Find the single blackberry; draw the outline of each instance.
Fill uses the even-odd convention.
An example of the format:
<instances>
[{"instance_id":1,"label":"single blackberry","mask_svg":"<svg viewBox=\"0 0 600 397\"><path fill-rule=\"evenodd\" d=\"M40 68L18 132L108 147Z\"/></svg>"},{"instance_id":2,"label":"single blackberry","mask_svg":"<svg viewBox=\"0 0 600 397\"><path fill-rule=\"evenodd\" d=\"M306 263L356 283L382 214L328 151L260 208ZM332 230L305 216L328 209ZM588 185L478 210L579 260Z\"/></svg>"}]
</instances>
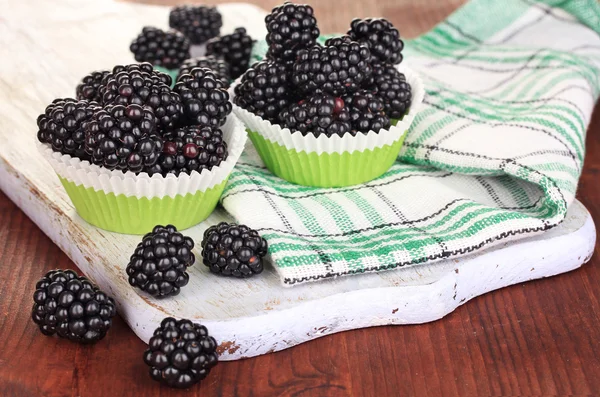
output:
<instances>
[{"instance_id":1,"label":"single blackberry","mask_svg":"<svg viewBox=\"0 0 600 397\"><path fill-rule=\"evenodd\" d=\"M146 234L136 248L126 268L130 284L156 297L174 296L180 293L180 288L188 284L189 277L186 271L195 261L195 257L192 251L194 244L192 239L184 236L172 225L165 226L155 226L152 232Z\"/></svg>"},{"instance_id":2,"label":"single blackberry","mask_svg":"<svg viewBox=\"0 0 600 397\"><path fill-rule=\"evenodd\" d=\"M275 7L265 20L268 33L266 39L269 48L267 53L267 57L274 59L280 60L284 65L289 66L295 61L298 51L310 48L315 45L320 33L314 13L313 8L309 5L300 5L287 2L282 5Z\"/></svg>"},{"instance_id":3,"label":"single blackberry","mask_svg":"<svg viewBox=\"0 0 600 397\"><path fill-rule=\"evenodd\" d=\"M76 87L76 98L79 100L83 100L94 101L100 103L102 100L99 90L105 77L111 72L108 71L94 71L84 77Z\"/></svg>"},{"instance_id":4,"label":"single blackberry","mask_svg":"<svg viewBox=\"0 0 600 397\"><path fill-rule=\"evenodd\" d=\"M150 339L148 348L144 353L144 361L150 368L150 374L153 379L169 386L182 389L187 388L199 382L207 377L210 371L218 362L217 349L218 345L215 339L209 335L206 327L185 319L179 320L169 317L163 320Z\"/></svg>"},{"instance_id":5,"label":"single blackberry","mask_svg":"<svg viewBox=\"0 0 600 397\"><path fill-rule=\"evenodd\" d=\"M222 25L222 19L221 15L215 7L197 6L192 6L186 5L173 8L169 15L169 26L181 32L194 44L201 44L214 37L219 36Z\"/></svg>"},{"instance_id":6,"label":"single blackberry","mask_svg":"<svg viewBox=\"0 0 600 397\"><path fill-rule=\"evenodd\" d=\"M143 28L142 32L134 39L130 46L130 50L134 55L137 62L148 62L154 65L161 66L167 69L175 69L179 67L185 59L190 58L190 42L184 35L177 31L166 31L156 28L147 26Z\"/></svg>"},{"instance_id":7,"label":"single blackberry","mask_svg":"<svg viewBox=\"0 0 600 397\"><path fill-rule=\"evenodd\" d=\"M211 272L225 276L230 276L240 278L246 278L262 272L263 268L262 258L268 253L268 245L265 239L259 236L258 232L244 225L230 224L223 222L216 225L212 226L205 231L202 243L202 249L203 263L210 268Z\"/></svg>"},{"instance_id":8,"label":"single blackberry","mask_svg":"<svg viewBox=\"0 0 600 397\"><path fill-rule=\"evenodd\" d=\"M150 63L142 63L123 66L115 66L112 72L105 79L105 83L100 89L103 105L123 105L136 104L151 108L157 120L157 126L161 129L171 129L177 126L183 115L183 106L180 96L170 89L171 77L163 73L154 71Z\"/></svg>"},{"instance_id":9,"label":"single blackberry","mask_svg":"<svg viewBox=\"0 0 600 397\"><path fill-rule=\"evenodd\" d=\"M228 157L227 145L223 138L222 130L206 126L190 126L178 129L163 136L164 141L163 150L157 163L147 171L151 175L156 173L165 176L170 173L176 175L182 173L191 174L192 170L200 173L205 169L211 170L213 167L217 166Z\"/></svg>"},{"instance_id":10,"label":"single blackberry","mask_svg":"<svg viewBox=\"0 0 600 397\"><path fill-rule=\"evenodd\" d=\"M342 136L347 133L351 132L350 114L342 99L325 94L316 94L306 99L292 105L280 114L281 127L288 128L293 132L298 131L305 136L311 133L317 137L324 135L330 137L336 135Z\"/></svg>"},{"instance_id":11,"label":"single blackberry","mask_svg":"<svg viewBox=\"0 0 600 397\"><path fill-rule=\"evenodd\" d=\"M115 169L137 173L141 172L144 167L151 167L157 162L162 148L162 141L157 132L154 113L148 108L133 104L128 106L118 105L109 105L94 113L92 119L86 123L85 130L86 135L85 148L93 163L111 170Z\"/></svg>"},{"instance_id":12,"label":"single blackberry","mask_svg":"<svg viewBox=\"0 0 600 397\"><path fill-rule=\"evenodd\" d=\"M207 55L212 55L216 57L224 59L229 64L229 73L232 79L236 79L244 73L248 69L254 40L246 33L246 28L236 28L233 34L223 36L211 39L207 44Z\"/></svg>"},{"instance_id":13,"label":"single blackberry","mask_svg":"<svg viewBox=\"0 0 600 397\"><path fill-rule=\"evenodd\" d=\"M354 132L361 132L366 134L371 131L378 132L382 129L389 129L391 125L390 118L384 113L384 102L381 98L369 91L365 90L361 90L343 98L344 102L350 113L350 121Z\"/></svg>"},{"instance_id":14,"label":"single blackberry","mask_svg":"<svg viewBox=\"0 0 600 397\"><path fill-rule=\"evenodd\" d=\"M353 40L368 47L370 50L373 63L386 63L399 64L402 60L402 51L404 44L400 37L398 30L386 19L380 18L358 19L351 21L351 27L347 34Z\"/></svg>"},{"instance_id":15,"label":"single blackberry","mask_svg":"<svg viewBox=\"0 0 600 397\"><path fill-rule=\"evenodd\" d=\"M207 56L197 57L184 61L179 71L177 78L177 81L183 74L189 74L193 68L198 68L198 67L211 69L217 77L223 81L225 88L229 87L231 78L229 72L229 65L223 59L219 59L212 55Z\"/></svg>"},{"instance_id":16,"label":"single blackberry","mask_svg":"<svg viewBox=\"0 0 600 397\"><path fill-rule=\"evenodd\" d=\"M52 270L38 281L33 296L34 303L32 311L32 319L39 327L42 333L49 336L56 334L60 337L83 343L91 343L103 339L112 324L112 319L116 314L115 301L85 277L79 276L72 270Z\"/></svg>"},{"instance_id":17,"label":"single blackberry","mask_svg":"<svg viewBox=\"0 0 600 397\"><path fill-rule=\"evenodd\" d=\"M235 96L234 100L235 104L258 116L273 122L276 122L281 111L289 106L291 101L295 99L291 82L290 76L284 65L280 63L272 61L261 61L254 64L243 76L240 83L234 88Z\"/></svg>"},{"instance_id":18,"label":"single blackberry","mask_svg":"<svg viewBox=\"0 0 600 397\"><path fill-rule=\"evenodd\" d=\"M50 144L54 151L73 156L87 161L89 157L85 152L84 148L85 144L85 138L84 125L100 107L99 103L82 100L79 101L71 98L55 99L37 119L38 132L37 137L40 142Z\"/></svg>"},{"instance_id":19,"label":"single blackberry","mask_svg":"<svg viewBox=\"0 0 600 397\"><path fill-rule=\"evenodd\" d=\"M299 51L297 59L293 66L292 80L295 86L307 94L323 92L336 96L347 94L357 91L364 80L368 79L372 72L372 68L369 62L370 54L368 48L350 40L347 36L327 40L325 47L315 46L311 49Z\"/></svg>"},{"instance_id":20,"label":"single blackberry","mask_svg":"<svg viewBox=\"0 0 600 397\"><path fill-rule=\"evenodd\" d=\"M371 82L366 88L373 92L383 99L385 105L384 110L387 116L391 119L401 119L406 113L410 107L412 96L410 84L406 80L404 74L398 71L393 65L387 64L383 64L374 66L374 71Z\"/></svg>"},{"instance_id":21,"label":"single blackberry","mask_svg":"<svg viewBox=\"0 0 600 397\"><path fill-rule=\"evenodd\" d=\"M218 78L212 70L205 68L194 68L187 74L182 75L178 80L173 90L180 95L183 103L184 115L186 119L187 125L195 125L208 126L217 128L225 123L226 117L232 112L232 105L229 100L229 94L222 80Z\"/></svg>"}]
</instances>

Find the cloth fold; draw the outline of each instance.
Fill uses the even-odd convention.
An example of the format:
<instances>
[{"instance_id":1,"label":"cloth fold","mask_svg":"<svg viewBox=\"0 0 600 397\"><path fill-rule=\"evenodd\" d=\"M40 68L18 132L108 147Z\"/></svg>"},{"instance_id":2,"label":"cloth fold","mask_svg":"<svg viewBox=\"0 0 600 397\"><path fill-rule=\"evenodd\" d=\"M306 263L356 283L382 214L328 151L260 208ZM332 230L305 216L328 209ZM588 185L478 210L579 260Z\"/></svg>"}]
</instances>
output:
<instances>
[{"instance_id":1,"label":"cloth fold","mask_svg":"<svg viewBox=\"0 0 600 397\"><path fill-rule=\"evenodd\" d=\"M548 230L561 222L574 198L584 159L586 129L600 91L600 4L594 1L473 0L428 33L406 43L404 61L423 78L427 93L424 103L411 128L397 162L384 176L366 184L338 189L321 189L294 185L271 175L250 144L230 178L221 203L238 221L257 229L269 242L271 256L284 285L288 285L346 275L410 266L463 255Z\"/></svg>"}]
</instances>

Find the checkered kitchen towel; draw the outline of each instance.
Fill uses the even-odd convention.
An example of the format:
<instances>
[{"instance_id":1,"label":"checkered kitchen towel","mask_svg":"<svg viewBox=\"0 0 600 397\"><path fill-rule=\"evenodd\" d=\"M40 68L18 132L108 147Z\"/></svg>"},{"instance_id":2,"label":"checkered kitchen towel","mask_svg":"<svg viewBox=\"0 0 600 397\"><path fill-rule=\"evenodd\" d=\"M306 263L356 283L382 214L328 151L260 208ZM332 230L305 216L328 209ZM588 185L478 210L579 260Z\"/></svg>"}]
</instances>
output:
<instances>
[{"instance_id":1,"label":"checkered kitchen towel","mask_svg":"<svg viewBox=\"0 0 600 397\"><path fill-rule=\"evenodd\" d=\"M410 266L463 255L545 231L560 223L574 197L583 162L585 134L600 87L600 4L595 0L547 0L543 2L528 0L473 0L430 32L406 43L405 62L423 77L427 93L422 109L415 119L397 163L384 176L367 184L339 189L310 188L287 183L269 172L250 147L231 177L222 200L224 207L239 221L258 229L270 244L270 252L284 285L288 285L346 275Z\"/></svg>"}]
</instances>

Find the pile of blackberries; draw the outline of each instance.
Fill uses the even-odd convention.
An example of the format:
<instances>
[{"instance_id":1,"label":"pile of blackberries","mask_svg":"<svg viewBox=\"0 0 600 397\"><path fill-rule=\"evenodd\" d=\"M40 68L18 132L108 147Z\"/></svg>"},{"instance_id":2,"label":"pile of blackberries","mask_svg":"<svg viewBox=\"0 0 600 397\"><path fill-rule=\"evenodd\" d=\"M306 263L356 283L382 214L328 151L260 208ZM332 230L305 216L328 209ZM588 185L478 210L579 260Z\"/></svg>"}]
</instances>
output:
<instances>
[{"instance_id":1,"label":"pile of blackberries","mask_svg":"<svg viewBox=\"0 0 600 397\"><path fill-rule=\"evenodd\" d=\"M198 64L219 66L218 72L206 67L196 67L192 64L182 72L173 88L171 76L156 70L148 63L115 66L111 71L95 71L84 77L76 89L76 98L55 99L37 119L39 141L49 145L54 151L88 161L106 169L127 172L165 175L197 172L217 166L227 158L227 148L221 128L232 109L226 84L218 73L229 73L220 66L225 64L213 57L205 60L198 60ZM174 135L182 142L195 143L195 152L186 147L186 161L173 161ZM200 128L202 132L202 140L198 142L197 137Z\"/></svg>"},{"instance_id":2,"label":"pile of blackberries","mask_svg":"<svg viewBox=\"0 0 600 397\"><path fill-rule=\"evenodd\" d=\"M324 47L316 42L320 33L312 6L286 3L273 9L266 18L268 51L266 60L257 63L247 70L235 88L235 104L273 123L305 135L311 133L317 136L324 135L328 136L374 132L390 128L393 120L401 119L409 109L411 101L411 88L405 77L394 65L401 63L403 43L396 28L386 19L354 19L346 35L326 40Z\"/></svg>"},{"instance_id":3,"label":"pile of blackberries","mask_svg":"<svg viewBox=\"0 0 600 397\"><path fill-rule=\"evenodd\" d=\"M76 89L75 98L60 98L53 101L38 118L38 140L50 146L54 151L84 160L108 169L126 172L169 175L190 174L217 166L228 157L227 148L221 129L232 109L228 89L231 81L247 71L254 41L243 28L237 28L232 34L221 36L222 16L215 7L199 6L180 6L172 9L169 16L169 26L174 30L166 31L153 27L144 27L141 33L131 42L130 49L139 64L117 65L111 70L94 71L83 77ZM207 56L190 58L191 44L207 44ZM161 72L160 67L170 70L180 69L175 82L169 74ZM185 149L177 146L177 142L187 142ZM199 142L198 134L200 130L202 137Z\"/></svg>"},{"instance_id":4,"label":"pile of blackberries","mask_svg":"<svg viewBox=\"0 0 600 397\"><path fill-rule=\"evenodd\" d=\"M173 8L169 16L169 26L174 30L166 31L152 27L144 27L142 31L130 46L130 50L138 62L146 62L172 70L188 68L192 65L196 67L207 67L213 69L226 85L230 83L229 79L236 79L248 69L254 41L242 27L236 28L233 33L220 36L222 17L216 7L186 5ZM206 55L211 58L188 62L190 58L190 46L194 44L199 45L206 44ZM220 64L215 62L215 58L225 64L225 72Z\"/></svg>"}]
</instances>

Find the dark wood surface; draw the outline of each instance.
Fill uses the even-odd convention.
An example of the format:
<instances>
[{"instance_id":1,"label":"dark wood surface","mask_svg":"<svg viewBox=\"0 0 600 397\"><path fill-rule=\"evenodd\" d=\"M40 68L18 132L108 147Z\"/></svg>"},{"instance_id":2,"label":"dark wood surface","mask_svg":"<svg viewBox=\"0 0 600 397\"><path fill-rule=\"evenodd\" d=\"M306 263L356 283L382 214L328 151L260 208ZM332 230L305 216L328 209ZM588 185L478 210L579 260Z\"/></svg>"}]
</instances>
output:
<instances>
[{"instance_id":1,"label":"dark wood surface","mask_svg":"<svg viewBox=\"0 0 600 397\"><path fill-rule=\"evenodd\" d=\"M513 286L473 299L442 320L425 325L380 327L346 332L326 337L280 352L242 361L220 363L202 384L187 391L176 391L158 385L149 378L142 356L145 346L118 317L104 341L92 346L80 346L67 341L43 336L30 319L31 297L35 283L46 271L56 268L75 268L73 264L4 194L0 193L0 397L61 396L367 396L575 395L590 395L600 391L600 261L598 254L583 268L564 275ZM460 0L419 2L384 0L364 4L351 0L313 0L324 31L340 31L353 16L384 15L400 26L409 37L429 28L460 4ZM600 219L600 106L597 106L587 139L588 151L578 196L596 219ZM259 6L272 7L278 0L254 0Z\"/></svg>"}]
</instances>

